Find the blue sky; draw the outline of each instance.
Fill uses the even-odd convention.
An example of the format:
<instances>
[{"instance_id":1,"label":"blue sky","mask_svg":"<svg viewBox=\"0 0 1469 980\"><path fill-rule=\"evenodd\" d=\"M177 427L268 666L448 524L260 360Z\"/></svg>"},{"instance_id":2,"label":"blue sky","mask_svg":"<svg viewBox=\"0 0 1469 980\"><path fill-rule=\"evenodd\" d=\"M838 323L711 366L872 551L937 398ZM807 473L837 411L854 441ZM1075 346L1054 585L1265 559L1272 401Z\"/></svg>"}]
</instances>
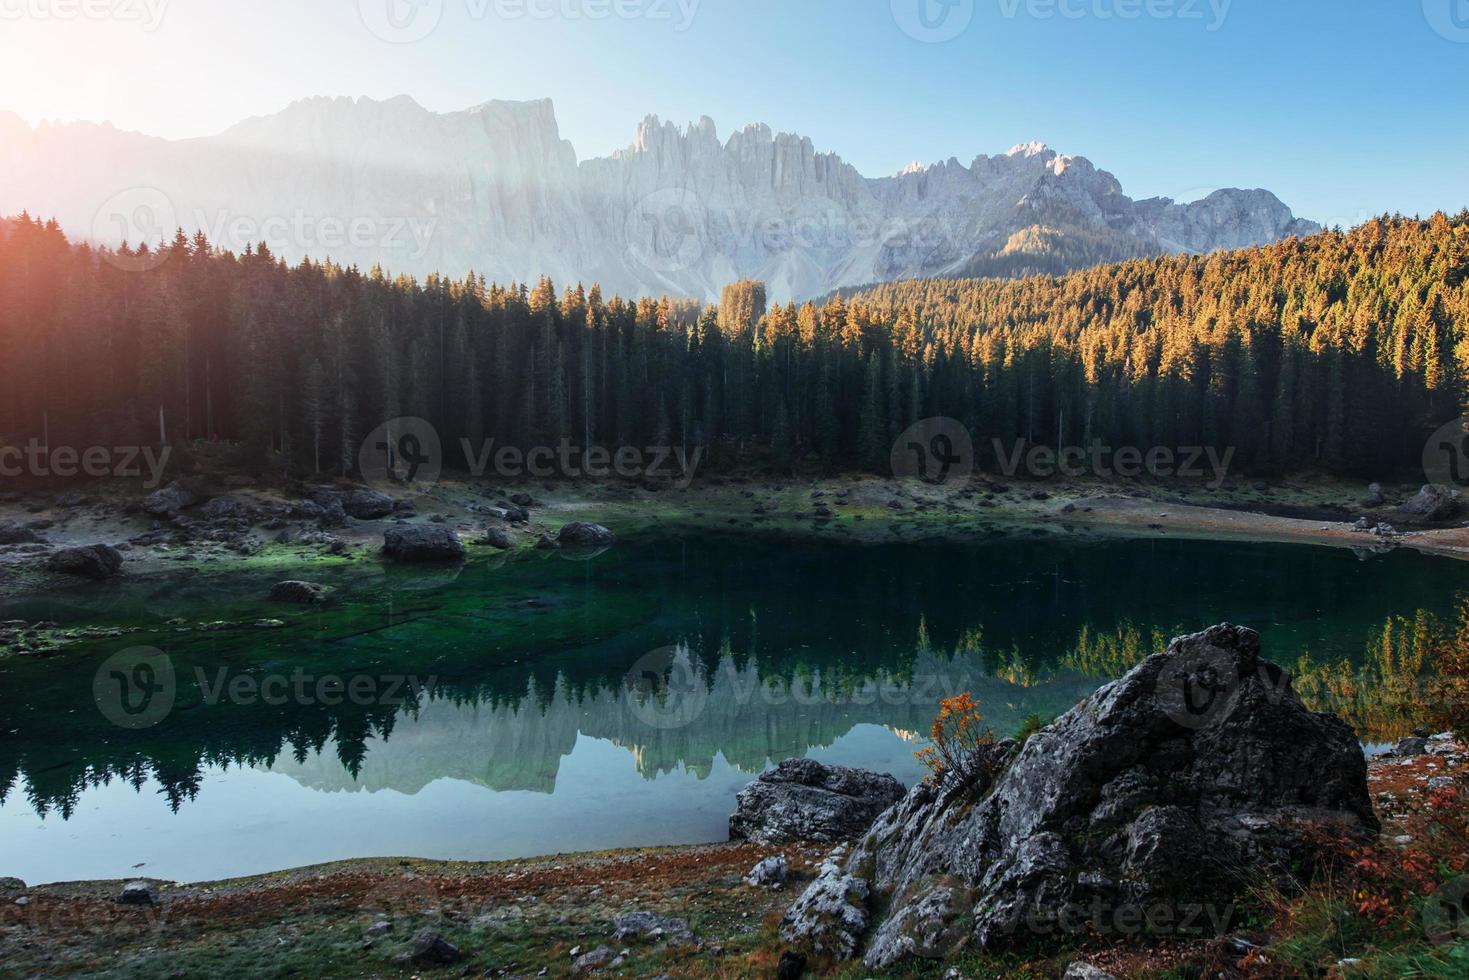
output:
<instances>
[{"instance_id":1,"label":"blue sky","mask_svg":"<svg viewBox=\"0 0 1469 980\"><path fill-rule=\"evenodd\" d=\"M1423 212L1469 206L1469 0L322 0L247 0L93 0L93 13L79 14L62 0L0 0L0 106L30 119L96 119L171 137L206 134L308 95L410 95L433 110L459 109L491 98L553 98L563 133L585 158L627 144L645 113L683 122L710 114L723 135L752 120L805 134L870 175L892 173L909 162L994 153L1035 138L1114 172L1130 195L1193 198L1219 186L1269 187L1304 217L1347 225L1382 211Z\"/></svg>"}]
</instances>

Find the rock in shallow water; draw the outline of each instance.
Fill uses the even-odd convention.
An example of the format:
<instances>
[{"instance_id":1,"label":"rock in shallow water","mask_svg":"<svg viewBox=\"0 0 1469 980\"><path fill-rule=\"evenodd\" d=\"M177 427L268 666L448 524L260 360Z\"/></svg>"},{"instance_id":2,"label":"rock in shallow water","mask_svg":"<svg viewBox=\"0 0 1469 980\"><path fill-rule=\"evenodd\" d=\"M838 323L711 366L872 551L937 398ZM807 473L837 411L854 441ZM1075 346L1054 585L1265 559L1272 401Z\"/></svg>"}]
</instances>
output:
<instances>
[{"instance_id":1,"label":"rock in shallow water","mask_svg":"<svg viewBox=\"0 0 1469 980\"><path fill-rule=\"evenodd\" d=\"M88 546L62 549L50 555L47 561L47 569L53 572L81 576L99 580L111 577L119 571L123 562L123 557L117 549L105 544L96 544Z\"/></svg>"},{"instance_id":2,"label":"rock in shallow water","mask_svg":"<svg viewBox=\"0 0 1469 980\"><path fill-rule=\"evenodd\" d=\"M606 547L615 543L615 535L607 528L597 524L581 522L573 522L561 527L557 540L561 545L571 547Z\"/></svg>"},{"instance_id":3,"label":"rock in shallow water","mask_svg":"<svg viewBox=\"0 0 1469 980\"><path fill-rule=\"evenodd\" d=\"M1375 834L1378 825L1367 793L1365 759L1354 733L1342 720L1306 710L1281 669L1260 659L1256 633L1226 624L1175 641L1029 739L988 794L961 785L919 786L879 818L848 859L816 880L786 918L816 923L802 908L869 889L884 911L866 945L864 964L880 970L908 957L942 955L961 941L987 948L1011 946L1076 925L1116 934L1127 921L1160 933L1227 929L1243 869L1284 877L1313 853L1299 831L1299 821L1327 822L1350 834ZM807 929L805 939L835 951L847 946L859 913L855 908Z\"/></svg>"},{"instance_id":4,"label":"rock in shallow water","mask_svg":"<svg viewBox=\"0 0 1469 980\"><path fill-rule=\"evenodd\" d=\"M738 795L736 811L730 818L730 839L773 845L795 841L844 841L862 834L879 814L904 796L904 786L890 775L837 766L826 766L812 759L789 759L745 787Z\"/></svg>"},{"instance_id":5,"label":"rock in shallow water","mask_svg":"<svg viewBox=\"0 0 1469 980\"><path fill-rule=\"evenodd\" d=\"M452 529L436 525L405 525L388 529L384 535L384 553L390 559L404 563L420 563L454 561L462 560L465 554L463 544Z\"/></svg>"},{"instance_id":6,"label":"rock in shallow water","mask_svg":"<svg viewBox=\"0 0 1469 980\"><path fill-rule=\"evenodd\" d=\"M271 588L270 597L271 601L304 604L318 604L325 603L335 590L331 587L316 583L292 580L278 583Z\"/></svg>"}]
</instances>

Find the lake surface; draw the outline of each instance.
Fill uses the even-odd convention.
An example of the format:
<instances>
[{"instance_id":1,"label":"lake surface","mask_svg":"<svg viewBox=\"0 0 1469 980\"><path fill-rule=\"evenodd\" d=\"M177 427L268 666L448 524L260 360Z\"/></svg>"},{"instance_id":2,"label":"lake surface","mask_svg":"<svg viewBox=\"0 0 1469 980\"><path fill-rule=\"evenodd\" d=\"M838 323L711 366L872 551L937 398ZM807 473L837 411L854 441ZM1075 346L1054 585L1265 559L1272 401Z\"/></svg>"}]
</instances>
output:
<instances>
[{"instance_id":1,"label":"lake surface","mask_svg":"<svg viewBox=\"0 0 1469 980\"><path fill-rule=\"evenodd\" d=\"M362 856L492 859L614 847L723 840L737 790L774 761L800 755L891 772L908 784L922 775L913 755L943 696L971 690L997 734L1012 733L1027 715L1055 716L1170 636L1227 620L1260 630L1268 658L1293 667L1303 654L1339 670L1364 661L1397 616L1451 616L1469 589L1469 564L1402 551L1376 556L1320 547L1165 540L1067 541L1018 538L971 544L851 545L709 538L622 544L591 559L549 552L455 569L356 568L315 575L340 589L338 601L319 611L261 601L281 572L111 583L0 605L0 617L130 628L126 637L90 640L57 658L0 661L0 873L38 882L145 875L191 882Z\"/></svg>"}]
</instances>

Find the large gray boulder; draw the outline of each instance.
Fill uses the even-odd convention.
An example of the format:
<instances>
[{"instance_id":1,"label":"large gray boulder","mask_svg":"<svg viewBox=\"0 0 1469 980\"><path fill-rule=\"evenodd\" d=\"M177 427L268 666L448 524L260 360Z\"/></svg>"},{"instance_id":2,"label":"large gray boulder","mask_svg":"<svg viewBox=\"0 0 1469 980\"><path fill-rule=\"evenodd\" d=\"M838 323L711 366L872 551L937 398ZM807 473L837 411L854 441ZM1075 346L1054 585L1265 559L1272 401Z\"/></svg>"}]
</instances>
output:
<instances>
[{"instance_id":1,"label":"large gray boulder","mask_svg":"<svg viewBox=\"0 0 1469 980\"><path fill-rule=\"evenodd\" d=\"M730 839L773 845L795 841L817 841L832 842L850 840L865 832L877 816L904 796L904 786L891 776L848 767L828 766L811 759L799 758L784 761L741 790L729 826Z\"/></svg>"},{"instance_id":2,"label":"large gray boulder","mask_svg":"<svg viewBox=\"0 0 1469 980\"><path fill-rule=\"evenodd\" d=\"M164 516L176 513L197 503L198 497L191 489L181 482L176 481L152 493L143 499L141 506L144 511L155 516Z\"/></svg>"},{"instance_id":3,"label":"large gray boulder","mask_svg":"<svg viewBox=\"0 0 1469 980\"><path fill-rule=\"evenodd\" d=\"M246 508L237 498L227 495L211 499L200 508L199 515L203 518L210 521L239 520L247 516Z\"/></svg>"},{"instance_id":4,"label":"large gray boulder","mask_svg":"<svg viewBox=\"0 0 1469 980\"><path fill-rule=\"evenodd\" d=\"M1437 484L1429 484L1422 487L1418 493L1403 505L1403 511L1427 521L1440 521L1450 519L1459 511L1460 505L1459 495L1453 489Z\"/></svg>"},{"instance_id":5,"label":"large gray boulder","mask_svg":"<svg viewBox=\"0 0 1469 980\"><path fill-rule=\"evenodd\" d=\"M395 502L393 498L378 491L363 488L351 490L341 498L343 510L351 517L364 520L378 519L389 516L394 512Z\"/></svg>"},{"instance_id":6,"label":"large gray boulder","mask_svg":"<svg viewBox=\"0 0 1469 980\"><path fill-rule=\"evenodd\" d=\"M454 964L463 957L459 948L451 943L435 930L425 927L415 935L410 961L416 964L432 966L444 966Z\"/></svg>"},{"instance_id":7,"label":"large gray boulder","mask_svg":"<svg viewBox=\"0 0 1469 980\"><path fill-rule=\"evenodd\" d=\"M137 880L126 883L116 897L116 902L123 905L150 906L158 904L158 891L151 882L143 880Z\"/></svg>"},{"instance_id":8,"label":"large gray boulder","mask_svg":"<svg viewBox=\"0 0 1469 980\"><path fill-rule=\"evenodd\" d=\"M843 870L841 863L844 853L839 849L821 865L817 877L785 914L780 925L780 934L785 941L801 944L818 955L842 960L851 959L860 947L861 939L870 924L869 900L870 884L864 877Z\"/></svg>"},{"instance_id":9,"label":"large gray boulder","mask_svg":"<svg viewBox=\"0 0 1469 980\"><path fill-rule=\"evenodd\" d=\"M1018 748L990 791L960 784L920 785L878 819L834 874L859 877L871 887L875 926L865 945L864 965L878 971L908 957L942 957L964 943L990 949L1018 945L1034 936L1090 927L1114 933L1129 926L1163 933L1224 930L1246 877L1263 873L1285 881L1315 855L1301 831L1301 823L1324 823L1363 837L1379 829L1367 791L1365 757L1352 728L1334 716L1309 712L1291 688L1289 674L1260 658L1256 633L1227 624L1178 639L1115 682L1109 683Z\"/></svg>"},{"instance_id":10,"label":"large gray boulder","mask_svg":"<svg viewBox=\"0 0 1469 980\"><path fill-rule=\"evenodd\" d=\"M34 530L12 521L0 522L0 545L24 544L29 543L39 543L43 540Z\"/></svg>"},{"instance_id":11,"label":"large gray boulder","mask_svg":"<svg viewBox=\"0 0 1469 980\"><path fill-rule=\"evenodd\" d=\"M390 528L384 533L384 552L387 557L400 563L420 563L458 561L464 558L465 550L461 541L453 529L444 526L430 525L407 525Z\"/></svg>"},{"instance_id":12,"label":"large gray boulder","mask_svg":"<svg viewBox=\"0 0 1469 980\"><path fill-rule=\"evenodd\" d=\"M615 544L615 535L607 528L597 524L582 522L572 522L560 528L557 541L565 547L605 547Z\"/></svg>"},{"instance_id":13,"label":"large gray boulder","mask_svg":"<svg viewBox=\"0 0 1469 980\"><path fill-rule=\"evenodd\" d=\"M646 911L636 911L619 916L614 923L614 939L619 942L635 939L645 941L662 942L666 941L675 944L691 944L697 941L689 926L688 919L662 916Z\"/></svg>"},{"instance_id":14,"label":"large gray boulder","mask_svg":"<svg viewBox=\"0 0 1469 980\"><path fill-rule=\"evenodd\" d=\"M118 550L106 544L96 544L87 546L67 548L54 552L49 556L46 567L49 571L100 580L110 578L120 570L124 559Z\"/></svg>"}]
</instances>

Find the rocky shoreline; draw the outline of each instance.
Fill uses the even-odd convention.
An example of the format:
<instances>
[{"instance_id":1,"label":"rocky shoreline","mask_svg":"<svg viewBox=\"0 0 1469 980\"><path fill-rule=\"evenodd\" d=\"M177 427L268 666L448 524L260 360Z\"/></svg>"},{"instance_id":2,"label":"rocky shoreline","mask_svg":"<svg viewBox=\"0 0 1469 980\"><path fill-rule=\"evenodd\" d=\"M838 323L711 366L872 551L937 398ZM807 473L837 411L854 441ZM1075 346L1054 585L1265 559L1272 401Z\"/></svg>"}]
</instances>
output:
<instances>
[{"instance_id":1,"label":"rocky shoreline","mask_svg":"<svg viewBox=\"0 0 1469 980\"><path fill-rule=\"evenodd\" d=\"M1309 479L1208 488L1189 483L1003 482L982 477L954 487L932 487L864 476L797 480L709 476L684 489L656 484L556 485L514 488L445 480L430 488L381 490L344 483L253 488L236 478L185 478L148 493L126 487L100 487L91 493L0 493L0 597L33 594L90 580L159 575L182 569L211 574L271 565L289 571L387 559L410 561L499 560L520 550L609 547L616 534L731 533L843 539L861 542L992 536L998 534L1167 536L1315 542L1375 552L1399 546L1469 558L1469 528L1456 526L1463 513L1457 493L1442 487L1360 487Z\"/></svg>"}]
</instances>

